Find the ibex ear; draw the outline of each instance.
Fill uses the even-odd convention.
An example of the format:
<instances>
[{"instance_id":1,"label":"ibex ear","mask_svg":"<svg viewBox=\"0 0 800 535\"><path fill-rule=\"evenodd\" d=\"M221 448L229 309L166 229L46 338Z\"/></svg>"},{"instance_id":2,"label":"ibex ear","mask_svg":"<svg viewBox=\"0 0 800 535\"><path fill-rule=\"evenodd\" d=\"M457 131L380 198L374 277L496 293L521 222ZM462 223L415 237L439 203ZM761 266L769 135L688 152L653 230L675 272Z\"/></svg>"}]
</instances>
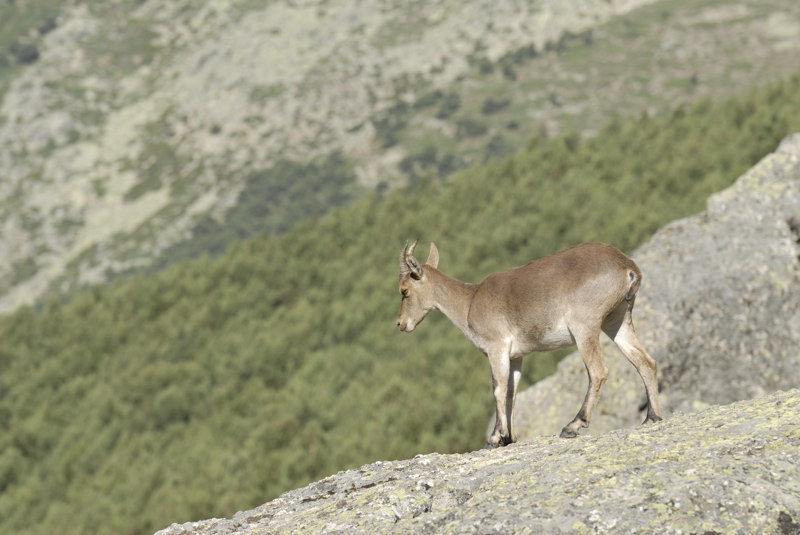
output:
<instances>
[{"instance_id":1,"label":"ibex ear","mask_svg":"<svg viewBox=\"0 0 800 535\"><path fill-rule=\"evenodd\" d=\"M419 265L417 261L413 256L409 256L406 260L407 264L409 268L409 273L414 280L418 280L422 279L423 275L423 269Z\"/></svg>"},{"instance_id":2,"label":"ibex ear","mask_svg":"<svg viewBox=\"0 0 800 535\"><path fill-rule=\"evenodd\" d=\"M431 241L430 247L430 251L427 259L425 264L429 265L434 268L438 267L439 259L439 253L437 248L435 244Z\"/></svg>"}]
</instances>

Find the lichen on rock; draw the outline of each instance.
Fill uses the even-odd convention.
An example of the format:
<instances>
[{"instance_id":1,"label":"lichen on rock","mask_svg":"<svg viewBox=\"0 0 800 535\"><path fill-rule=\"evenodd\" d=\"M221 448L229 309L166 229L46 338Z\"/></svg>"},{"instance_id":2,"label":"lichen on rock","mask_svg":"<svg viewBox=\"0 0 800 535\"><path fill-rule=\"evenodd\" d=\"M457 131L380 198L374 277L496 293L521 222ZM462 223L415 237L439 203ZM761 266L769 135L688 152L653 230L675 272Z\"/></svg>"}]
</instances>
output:
<instances>
[{"instance_id":1,"label":"lichen on rock","mask_svg":"<svg viewBox=\"0 0 800 535\"><path fill-rule=\"evenodd\" d=\"M779 534L796 533L800 526L800 431L800 389L724 406L717 406L692 414L680 414L660 423L569 440L545 436L498 449L451 455L429 454L406 460L374 463L339 473L285 495L252 510L238 513L231 518L174 524L156 535L250 535L274 533L417 533L686 533L699 532Z\"/></svg>"}]
</instances>

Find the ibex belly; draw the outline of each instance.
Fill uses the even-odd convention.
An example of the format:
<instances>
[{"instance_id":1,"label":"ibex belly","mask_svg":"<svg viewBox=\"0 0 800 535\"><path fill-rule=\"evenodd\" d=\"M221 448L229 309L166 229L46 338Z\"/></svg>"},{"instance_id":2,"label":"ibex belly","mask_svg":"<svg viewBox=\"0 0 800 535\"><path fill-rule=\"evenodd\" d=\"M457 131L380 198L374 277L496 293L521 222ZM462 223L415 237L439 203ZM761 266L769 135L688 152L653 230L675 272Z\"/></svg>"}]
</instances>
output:
<instances>
[{"instance_id":1,"label":"ibex belly","mask_svg":"<svg viewBox=\"0 0 800 535\"><path fill-rule=\"evenodd\" d=\"M566 321L562 320L541 330L532 330L527 332L523 329L514 329L510 335L511 345L511 358L518 358L533 352L550 351L574 345L575 341L567 326Z\"/></svg>"}]
</instances>

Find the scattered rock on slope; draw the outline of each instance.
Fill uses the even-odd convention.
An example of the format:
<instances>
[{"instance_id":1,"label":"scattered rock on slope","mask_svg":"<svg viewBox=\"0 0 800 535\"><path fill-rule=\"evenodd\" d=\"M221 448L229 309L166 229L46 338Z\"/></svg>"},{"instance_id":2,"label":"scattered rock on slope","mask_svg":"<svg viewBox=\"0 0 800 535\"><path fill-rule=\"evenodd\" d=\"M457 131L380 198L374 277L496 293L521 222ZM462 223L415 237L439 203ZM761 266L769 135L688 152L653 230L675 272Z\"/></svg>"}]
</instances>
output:
<instances>
[{"instance_id":1,"label":"scattered rock on slope","mask_svg":"<svg viewBox=\"0 0 800 535\"><path fill-rule=\"evenodd\" d=\"M446 88L470 69L469 55L479 43L492 61L529 44L539 50L566 31L580 32L654 0L585 0L577 3L546 0L524 4L508 0L465 4L456 0L431 1L421 10L402 3L383 3L342 0L335 2L273 2L152 0L108 5L67 2L60 11L55 27L36 44L41 55L0 88L0 275L0 313L10 312L52 290L105 282L111 274L145 266L170 247L189 238L200 214L219 218L235 203L248 177L286 159L303 163L341 150L356 163L359 182L370 186L403 180L398 165L406 149L381 150L375 134L379 114L411 99L417 87Z\"/></svg>"},{"instance_id":2,"label":"scattered rock on slope","mask_svg":"<svg viewBox=\"0 0 800 535\"><path fill-rule=\"evenodd\" d=\"M705 212L667 225L633 255L645 275L633 315L638 335L658 364L664 412L692 411L713 404L730 402L800 385L800 133L784 139L775 153L766 156L731 187L710 197ZM558 433L562 426L572 419L584 396L587 380L581 357L575 353L561 362L556 374L518 394L516 411L517 432L524 438ZM645 418L637 409L645 402L644 389L637 373L610 341L602 348L610 374L589 430L584 433L635 425Z\"/></svg>"},{"instance_id":3,"label":"scattered rock on slope","mask_svg":"<svg viewBox=\"0 0 800 535\"><path fill-rule=\"evenodd\" d=\"M800 533L800 427L797 416L800 406L800 389L724 406L718 406L693 414L675 416L660 423L569 440L546 436L500 449L448 455L430 454L403 461L378 462L340 473L286 494L253 510L237 513L232 519L214 519L169 526L156 535L247 535L281 533L393 533L472 533L746 533L779 534Z\"/></svg>"}]
</instances>

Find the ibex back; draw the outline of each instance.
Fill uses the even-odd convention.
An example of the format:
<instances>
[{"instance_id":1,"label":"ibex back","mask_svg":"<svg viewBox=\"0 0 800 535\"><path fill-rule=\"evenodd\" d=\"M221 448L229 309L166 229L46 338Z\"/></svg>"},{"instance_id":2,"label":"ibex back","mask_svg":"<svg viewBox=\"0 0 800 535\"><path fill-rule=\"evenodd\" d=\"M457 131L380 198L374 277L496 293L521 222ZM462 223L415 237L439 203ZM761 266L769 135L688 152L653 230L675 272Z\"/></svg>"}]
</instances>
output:
<instances>
[{"instance_id":1,"label":"ibex back","mask_svg":"<svg viewBox=\"0 0 800 535\"><path fill-rule=\"evenodd\" d=\"M439 253L433 242L426 262L423 266L413 257L416 241L401 251L399 288L402 298L396 325L403 331L411 333L433 308L441 311L487 356L491 367L496 408L496 424L487 446L492 447L504 446L515 440L512 424L512 414L524 356L535 351L546 351L576 345L582 356L589 376L589 386L583 403L575 418L562 429L561 437L576 437L580 428L588 426L608 373L599 346L600 331L605 332L634 366L643 380L648 400L646 423L661 420L655 363L637 338L632 323L632 310L642 274L634 261L612 246L601 243L588 243L566 249L516 268L490 275L479 284L464 283L438 271Z\"/></svg>"}]
</instances>

